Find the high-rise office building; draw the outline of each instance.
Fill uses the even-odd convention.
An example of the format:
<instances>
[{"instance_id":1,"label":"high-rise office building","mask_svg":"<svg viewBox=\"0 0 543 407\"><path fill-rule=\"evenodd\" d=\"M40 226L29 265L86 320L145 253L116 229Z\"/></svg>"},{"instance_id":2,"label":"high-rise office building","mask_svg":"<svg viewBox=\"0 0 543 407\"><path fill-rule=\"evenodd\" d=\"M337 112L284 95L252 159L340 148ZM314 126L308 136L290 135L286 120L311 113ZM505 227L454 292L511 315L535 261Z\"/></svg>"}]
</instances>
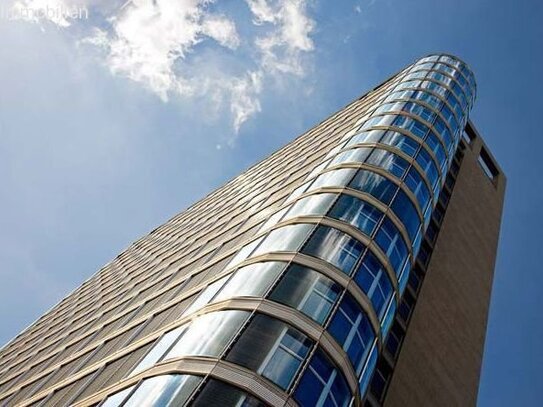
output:
<instances>
[{"instance_id":1,"label":"high-rise office building","mask_svg":"<svg viewBox=\"0 0 543 407\"><path fill-rule=\"evenodd\" d=\"M476 86L472 71L458 58L440 54L422 58L139 240L5 346L0 354L0 404L10 406L207 406L464 406L475 405L505 184L505 178L467 116L475 100Z\"/></svg>"}]
</instances>

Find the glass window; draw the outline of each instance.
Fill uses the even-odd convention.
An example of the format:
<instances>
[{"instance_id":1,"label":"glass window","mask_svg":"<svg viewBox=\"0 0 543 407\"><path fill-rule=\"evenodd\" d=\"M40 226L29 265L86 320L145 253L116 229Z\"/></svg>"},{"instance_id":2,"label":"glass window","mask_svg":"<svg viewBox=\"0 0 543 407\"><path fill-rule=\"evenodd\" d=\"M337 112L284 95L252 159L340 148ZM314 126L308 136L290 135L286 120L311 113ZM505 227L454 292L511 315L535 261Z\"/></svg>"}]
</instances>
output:
<instances>
[{"instance_id":1,"label":"glass window","mask_svg":"<svg viewBox=\"0 0 543 407\"><path fill-rule=\"evenodd\" d=\"M376 208L372 205L358 198L348 195L341 195L332 208L328 216L351 224L370 237L373 233L377 224L383 215L381 211Z\"/></svg>"},{"instance_id":2,"label":"glass window","mask_svg":"<svg viewBox=\"0 0 543 407\"><path fill-rule=\"evenodd\" d=\"M412 157L415 155L420 145L413 139L400 133L394 131L390 131L382 138L381 143L390 145L395 147L399 149L408 155Z\"/></svg>"},{"instance_id":3,"label":"glass window","mask_svg":"<svg viewBox=\"0 0 543 407\"><path fill-rule=\"evenodd\" d=\"M371 378L375 369L377 363L378 355L378 348L376 342L375 342L372 347L371 353L367 363L361 376L359 382L359 387L361 395L365 395L367 389Z\"/></svg>"},{"instance_id":4,"label":"glass window","mask_svg":"<svg viewBox=\"0 0 543 407\"><path fill-rule=\"evenodd\" d=\"M416 160L417 162L425 173L429 181L432 186L436 185L438 180L439 176L438 170L430 156L426 150L421 149L417 155Z\"/></svg>"},{"instance_id":5,"label":"glass window","mask_svg":"<svg viewBox=\"0 0 543 407\"><path fill-rule=\"evenodd\" d=\"M258 232L260 232L270 228L270 227L274 226L281 221L284 215L289 209L291 207L285 207L275 213L266 220L259 229Z\"/></svg>"},{"instance_id":6,"label":"glass window","mask_svg":"<svg viewBox=\"0 0 543 407\"><path fill-rule=\"evenodd\" d=\"M135 385L134 385L107 397L107 398L104 402L100 404L100 407L118 407L132 391L135 387Z\"/></svg>"},{"instance_id":7,"label":"glass window","mask_svg":"<svg viewBox=\"0 0 543 407\"><path fill-rule=\"evenodd\" d=\"M306 178L306 179L310 179L317 175L319 173L324 169L327 167L331 160L329 159L327 160L326 160L317 166L311 171Z\"/></svg>"},{"instance_id":8,"label":"glass window","mask_svg":"<svg viewBox=\"0 0 543 407\"><path fill-rule=\"evenodd\" d=\"M247 258L259 243L263 240L264 236L263 236L259 238L258 238L247 244L241 249L237 252L237 253L228 264L225 268L228 268L242 262L243 261Z\"/></svg>"},{"instance_id":9,"label":"glass window","mask_svg":"<svg viewBox=\"0 0 543 407\"><path fill-rule=\"evenodd\" d=\"M326 172L318 176L315 180L310 186L309 190L314 190L323 187L341 187L347 185L353 176L356 171L355 169L344 168Z\"/></svg>"},{"instance_id":10,"label":"glass window","mask_svg":"<svg viewBox=\"0 0 543 407\"><path fill-rule=\"evenodd\" d=\"M388 205L391 201L398 188L393 182L373 172L365 170L359 170L356 175L350 183L349 187L369 194L375 197L375 198Z\"/></svg>"},{"instance_id":11,"label":"glass window","mask_svg":"<svg viewBox=\"0 0 543 407\"><path fill-rule=\"evenodd\" d=\"M360 130L365 130L370 128L374 126L388 126L394 121L395 115L383 115L381 116L373 117L368 120L361 126Z\"/></svg>"},{"instance_id":12,"label":"glass window","mask_svg":"<svg viewBox=\"0 0 543 407\"><path fill-rule=\"evenodd\" d=\"M332 165L338 165L342 163L362 163L366 161L366 159L373 150L373 148L367 147L363 147L359 148L351 149L341 152L332 160Z\"/></svg>"},{"instance_id":13,"label":"glass window","mask_svg":"<svg viewBox=\"0 0 543 407\"><path fill-rule=\"evenodd\" d=\"M402 296L407 284L410 271L410 266L411 268L410 262L406 262L402 271L399 278L398 283L400 294Z\"/></svg>"},{"instance_id":14,"label":"glass window","mask_svg":"<svg viewBox=\"0 0 543 407\"><path fill-rule=\"evenodd\" d=\"M344 407L348 405L352 397L350 390L342 373L335 369L332 363L322 350L318 349L311 360L307 369L304 373L294 394L294 398L301 407L310 407L335 406Z\"/></svg>"},{"instance_id":15,"label":"glass window","mask_svg":"<svg viewBox=\"0 0 543 407\"><path fill-rule=\"evenodd\" d=\"M408 187L413 193L416 197L420 207L421 211L424 211L426 207L430 200L430 192L423 179L415 167L411 167L406 177L405 182Z\"/></svg>"},{"instance_id":16,"label":"glass window","mask_svg":"<svg viewBox=\"0 0 543 407\"><path fill-rule=\"evenodd\" d=\"M379 247L384 251L397 275L398 275L402 268L404 262L406 261L408 253L407 247L396 226L387 218L385 218L376 236L376 241Z\"/></svg>"},{"instance_id":17,"label":"glass window","mask_svg":"<svg viewBox=\"0 0 543 407\"><path fill-rule=\"evenodd\" d=\"M356 372L359 373L363 366L370 345L375 337L372 327L365 313L355 301L350 294L346 293L330 323L327 329L346 352Z\"/></svg>"},{"instance_id":18,"label":"glass window","mask_svg":"<svg viewBox=\"0 0 543 407\"><path fill-rule=\"evenodd\" d=\"M184 325L173 330L168 332L159 338L153 347L146 355L138 364L131 373L131 375L135 374L144 370L152 366L158 362L161 358L170 348L173 344L187 327L187 325Z\"/></svg>"},{"instance_id":19,"label":"glass window","mask_svg":"<svg viewBox=\"0 0 543 407\"><path fill-rule=\"evenodd\" d=\"M297 251L301 244L306 240L314 226L309 224L295 224L281 227L273 230L267 235L262 243L251 256L256 256L264 253L276 251Z\"/></svg>"},{"instance_id":20,"label":"glass window","mask_svg":"<svg viewBox=\"0 0 543 407\"><path fill-rule=\"evenodd\" d=\"M427 139L425 141L427 145L434 154L435 155L439 165L440 165L446 161L446 156L445 151L442 145L439 141L438 139L432 131L428 135Z\"/></svg>"},{"instance_id":21,"label":"glass window","mask_svg":"<svg viewBox=\"0 0 543 407\"><path fill-rule=\"evenodd\" d=\"M197 318L191 323L175 345L166 355L165 359L180 357L189 355L208 356L219 356L232 338L237 332L248 317L250 313L243 311L221 311L203 315Z\"/></svg>"},{"instance_id":22,"label":"glass window","mask_svg":"<svg viewBox=\"0 0 543 407\"><path fill-rule=\"evenodd\" d=\"M379 319L381 319L384 313L386 305L392 296L393 292L392 284L385 269L381 263L372 253L368 251L363 260L354 277L354 279L357 284L368 297L372 303L374 309Z\"/></svg>"},{"instance_id":23,"label":"glass window","mask_svg":"<svg viewBox=\"0 0 543 407\"><path fill-rule=\"evenodd\" d=\"M277 262L264 262L249 265L241 268L236 271L231 278L214 299L216 301L220 301L228 298L248 296L258 297L262 297L276 280L286 265L285 263Z\"/></svg>"},{"instance_id":24,"label":"glass window","mask_svg":"<svg viewBox=\"0 0 543 407\"><path fill-rule=\"evenodd\" d=\"M299 310L320 324L327 318L339 294L341 287L330 279L319 273L306 267L299 265L291 265L271 294L270 298L275 301L292 307Z\"/></svg>"},{"instance_id":25,"label":"glass window","mask_svg":"<svg viewBox=\"0 0 543 407\"><path fill-rule=\"evenodd\" d=\"M226 282L230 276L226 276L214 282L208 286L199 293L197 297L191 304L182 314L182 316L188 315L193 312L203 307L209 303L215 295L222 287Z\"/></svg>"},{"instance_id":26,"label":"glass window","mask_svg":"<svg viewBox=\"0 0 543 407\"><path fill-rule=\"evenodd\" d=\"M350 139L346 145L347 146L363 143L378 142L386 131L384 130L371 130L369 131L364 131L360 133L356 134Z\"/></svg>"},{"instance_id":27,"label":"glass window","mask_svg":"<svg viewBox=\"0 0 543 407\"><path fill-rule=\"evenodd\" d=\"M194 407L211 407L215 406L226 407L266 407L266 404L236 387L214 379L210 379L209 381L198 394L196 398L190 405Z\"/></svg>"},{"instance_id":28,"label":"glass window","mask_svg":"<svg viewBox=\"0 0 543 407\"><path fill-rule=\"evenodd\" d=\"M266 315L258 314L253 319L233 346L225 360L235 363L257 372L284 389L288 389L303 360L307 355L313 342L297 330L280 321Z\"/></svg>"},{"instance_id":29,"label":"glass window","mask_svg":"<svg viewBox=\"0 0 543 407\"><path fill-rule=\"evenodd\" d=\"M298 216L323 215L326 213L337 196L336 194L316 194L303 198L295 203L289 211L285 219L292 218Z\"/></svg>"},{"instance_id":30,"label":"glass window","mask_svg":"<svg viewBox=\"0 0 543 407\"><path fill-rule=\"evenodd\" d=\"M316 230L302 250L303 253L320 258L332 264L337 267L345 273L350 275L364 248L363 244L346 234L336 229L324 226L318 226Z\"/></svg>"},{"instance_id":31,"label":"glass window","mask_svg":"<svg viewBox=\"0 0 543 407\"><path fill-rule=\"evenodd\" d=\"M445 123L441 118L437 117L433 125L436 130L441 137L441 138L448 150L452 144L452 137L450 132Z\"/></svg>"},{"instance_id":32,"label":"glass window","mask_svg":"<svg viewBox=\"0 0 543 407\"><path fill-rule=\"evenodd\" d=\"M421 224L421 220L415 207L411 200L404 191L400 190L394 200L392 204L392 208L394 212L398 217L404 225L411 240L413 240Z\"/></svg>"},{"instance_id":33,"label":"glass window","mask_svg":"<svg viewBox=\"0 0 543 407\"><path fill-rule=\"evenodd\" d=\"M150 407L157 407L176 406L183 405L188 399L201 380L201 378L196 376L182 375L164 375L157 376L144 380L141 384L125 403L122 407L139 407L143 406Z\"/></svg>"},{"instance_id":34,"label":"glass window","mask_svg":"<svg viewBox=\"0 0 543 407\"><path fill-rule=\"evenodd\" d=\"M286 200L286 202L291 202L293 201L303 194L309 187L312 182L313 181L308 181L298 187L290 194Z\"/></svg>"},{"instance_id":35,"label":"glass window","mask_svg":"<svg viewBox=\"0 0 543 407\"><path fill-rule=\"evenodd\" d=\"M388 331L389 330L392 323L393 322L397 307L396 302L393 297L391 301L389 306L386 312L386 314L381 323L382 337L386 338Z\"/></svg>"},{"instance_id":36,"label":"glass window","mask_svg":"<svg viewBox=\"0 0 543 407\"><path fill-rule=\"evenodd\" d=\"M411 124L408 129L410 131L415 135L421 138L424 138L429 129L427 126L422 123L418 121L413 120Z\"/></svg>"},{"instance_id":37,"label":"glass window","mask_svg":"<svg viewBox=\"0 0 543 407\"><path fill-rule=\"evenodd\" d=\"M407 161L400 157L390 152L385 150L375 149L371 155L366 162L369 164L382 168L399 178L402 178L408 166Z\"/></svg>"}]
</instances>

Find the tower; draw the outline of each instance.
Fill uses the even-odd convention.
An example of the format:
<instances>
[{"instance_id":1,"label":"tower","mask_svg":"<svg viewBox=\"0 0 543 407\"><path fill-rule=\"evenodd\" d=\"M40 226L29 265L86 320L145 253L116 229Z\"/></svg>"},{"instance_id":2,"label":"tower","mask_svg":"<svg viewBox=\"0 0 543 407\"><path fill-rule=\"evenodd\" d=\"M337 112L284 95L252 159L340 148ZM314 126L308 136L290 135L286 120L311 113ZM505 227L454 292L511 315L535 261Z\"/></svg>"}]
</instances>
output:
<instances>
[{"instance_id":1,"label":"tower","mask_svg":"<svg viewBox=\"0 0 543 407\"><path fill-rule=\"evenodd\" d=\"M468 118L477 90L471 70L456 57L440 54L422 58L136 242L3 348L0 354L0 404L11 406L133 406L194 405L201 406L440 405L475 404L505 184L505 178Z\"/></svg>"}]
</instances>

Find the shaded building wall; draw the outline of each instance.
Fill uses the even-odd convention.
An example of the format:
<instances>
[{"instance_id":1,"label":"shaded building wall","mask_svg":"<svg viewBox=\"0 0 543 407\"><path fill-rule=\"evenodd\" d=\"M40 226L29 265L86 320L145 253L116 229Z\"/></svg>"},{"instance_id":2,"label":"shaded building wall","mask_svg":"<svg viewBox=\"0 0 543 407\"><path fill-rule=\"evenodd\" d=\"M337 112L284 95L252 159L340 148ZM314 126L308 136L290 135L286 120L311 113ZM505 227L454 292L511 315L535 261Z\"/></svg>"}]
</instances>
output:
<instances>
[{"instance_id":1,"label":"shaded building wall","mask_svg":"<svg viewBox=\"0 0 543 407\"><path fill-rule=\"evenodd\" d=\"M384 405L388 407L399 406L471 406L476 404L496 255L506 180L500 170L492 182L477 162L482 150L488 151L475 131L471 129L473 139L465 154L456 183L409 326L394 372Z\"/></svg>"}]
</instances>

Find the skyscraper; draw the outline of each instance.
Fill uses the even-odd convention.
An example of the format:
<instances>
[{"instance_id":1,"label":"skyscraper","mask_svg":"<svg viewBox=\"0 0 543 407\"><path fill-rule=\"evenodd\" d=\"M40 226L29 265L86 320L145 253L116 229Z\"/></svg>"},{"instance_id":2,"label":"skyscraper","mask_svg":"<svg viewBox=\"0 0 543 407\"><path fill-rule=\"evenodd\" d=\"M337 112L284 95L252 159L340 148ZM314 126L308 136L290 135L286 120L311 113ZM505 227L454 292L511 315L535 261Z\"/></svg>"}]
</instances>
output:
<instances>
[{"instance_id":1,"label":"skyscraper","mask_svg":"<svg viewBox=\"0 0 543 407\"><path fill-rule=\"evenodd\" d=\"M506 179L467 116L475 100L476 86L472 71L457 57L439 54L420 59L132 245L3 348L0 354L0 404L10 406L245 406L474 405L476 398Z\"/></svg>"}]
</instances>

